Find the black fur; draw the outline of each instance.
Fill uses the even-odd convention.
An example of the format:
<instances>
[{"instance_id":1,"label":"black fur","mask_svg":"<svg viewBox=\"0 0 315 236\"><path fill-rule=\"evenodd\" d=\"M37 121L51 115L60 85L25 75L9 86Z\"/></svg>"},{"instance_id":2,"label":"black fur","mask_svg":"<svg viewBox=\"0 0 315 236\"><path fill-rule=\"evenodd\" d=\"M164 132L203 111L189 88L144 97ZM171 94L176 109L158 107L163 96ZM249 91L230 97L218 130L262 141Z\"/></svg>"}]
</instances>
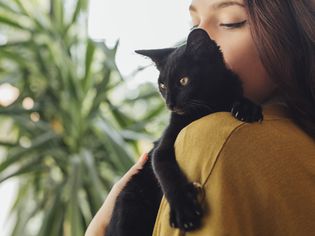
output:
<instances>
[{"instance_id":1,"label":"black fur","mask_svg":"<svg viewBox=\"0 0 315 236\"><path fill-rule=\"evenodd\" d=\"M158 80L160 91L165 100L168 107L171 111L170 121L161 138L155 144L149 155L149 160L141 171L132 178L117 199L111 220L106 231L106 236L148 236L152 234L154 224L161 198L163 192L170 205L170 223L172 227L177 227L184 231L190 231L200 227L203 210L197 196L198 192L192 183L188 181L176 162L174 148L174 142L180 130L193 121L211 113L222 111L231 112L236 118L246 122L262 121L262 108L243 97L242 83L235 74L225 66L224 60L220 49L203 29L195 29L189 34L186 44L176 48L170 48L150 50L138 50L137 53L150 57L156 65L160 73Z\"/></svg>"}]
</instances>

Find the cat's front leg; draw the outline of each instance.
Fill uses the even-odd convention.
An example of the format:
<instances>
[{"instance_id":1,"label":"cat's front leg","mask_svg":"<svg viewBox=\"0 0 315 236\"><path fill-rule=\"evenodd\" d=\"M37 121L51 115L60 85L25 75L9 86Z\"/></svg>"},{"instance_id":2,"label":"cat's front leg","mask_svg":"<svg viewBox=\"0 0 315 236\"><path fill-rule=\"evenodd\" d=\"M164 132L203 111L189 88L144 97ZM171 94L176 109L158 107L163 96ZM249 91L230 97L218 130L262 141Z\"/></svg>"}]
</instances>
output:
<instances>
[{"instance_id":1,"label":"cat's front leg","mask_svg":"<svg viewBox=\"0 0 315 236\"><path fill-rule=\"evenodd\" d=\"M231 111L232 115L239 120L246 122L257 122L257 121L261 122L263 119L262 109L261 106L254 103L248 99L244 97L240 99L233 103Z\"/></svg>"},{"instance_id":2,"label":"cat's front leg","mask_svg":"<svg viewBox=\"0 0 315 236\"><path fill-rule=\"evenodd\" d=\"M194 184L189 182L179 167L175 157L174 142L181 128L179 128L179 124L183 124L183 120L175 122L172 118L169 126L165 131L158 145L153 152L153 162L152 162L154 171L161 185L164 194L170 205L171 212L170 213L170 222L171 226L179 228L185 231L190 231L196 229L201 225L202 209L200 202L198 200L198 192Z\"/></svg>"},{"instance_id":3,"label":"cat's front leg","mask_svg":"<svg viewBox=\"0 0 315 236\"><path fill-rule=\"evenodd\" d=\"M161 185L166 198L169 203L170 207L170 225L185 231L190 231L198 228L201 224L202 212L202 208L200 203L198 200L198 191L194 184L189 182L181 171L175 159L175 155L173 155L174 150L168 149L160 150L162 149L158 149L154 151L154 156L157 160L154 161L154 167L158 174L158 178Z\"/></svg>"}]
</instances>

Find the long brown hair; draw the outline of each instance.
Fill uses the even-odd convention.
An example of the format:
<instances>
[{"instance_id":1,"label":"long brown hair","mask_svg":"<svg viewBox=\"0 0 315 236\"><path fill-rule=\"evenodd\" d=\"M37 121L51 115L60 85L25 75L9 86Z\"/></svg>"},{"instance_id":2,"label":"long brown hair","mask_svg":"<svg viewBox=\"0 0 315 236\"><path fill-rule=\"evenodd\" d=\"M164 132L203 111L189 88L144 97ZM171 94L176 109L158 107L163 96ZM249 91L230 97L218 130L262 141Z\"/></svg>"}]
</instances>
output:
<instances>
[{"instance_id":1,"label":"long brown hair","mask_svg":"<svg viewBox=\"0 0 315 236\"><path fill-rule=\"evenodd\" d=\"M244 0L248 12L252 35L259 53L261 60L269 75L278 86L278 90L280 95L289 108L291 116L300 127L311 136L315 139L315 5L311 0Z\"/></svg>"}]
</instances>

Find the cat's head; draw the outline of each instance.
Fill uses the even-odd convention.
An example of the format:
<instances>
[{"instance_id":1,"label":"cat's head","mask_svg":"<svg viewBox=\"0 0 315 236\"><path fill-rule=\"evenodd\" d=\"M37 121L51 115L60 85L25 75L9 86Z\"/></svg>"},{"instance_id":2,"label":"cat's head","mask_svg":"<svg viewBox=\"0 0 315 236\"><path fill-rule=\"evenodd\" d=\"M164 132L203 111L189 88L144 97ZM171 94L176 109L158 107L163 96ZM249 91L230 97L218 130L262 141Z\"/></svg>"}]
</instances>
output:
<instances>
[{"instance_id":1,"label":"cat's head","mask_svg":"<svg viewBox=\"0 0 315 236\"><path fill-rule=\"evenodd\" d=\"M197 108L206 107L208 101L220 95L219 90L222 86L222 78L226 70L223 57L219 47L209 36L203 29L194 29L188 36L186 44L176 48L151 49L147 50L135 50L136 53L149 57L155 64L160 73L158 80L159 89L161 94L165 99L167 105L170 110L179 114L190 112Z\"/></svg>"}]
</instances>

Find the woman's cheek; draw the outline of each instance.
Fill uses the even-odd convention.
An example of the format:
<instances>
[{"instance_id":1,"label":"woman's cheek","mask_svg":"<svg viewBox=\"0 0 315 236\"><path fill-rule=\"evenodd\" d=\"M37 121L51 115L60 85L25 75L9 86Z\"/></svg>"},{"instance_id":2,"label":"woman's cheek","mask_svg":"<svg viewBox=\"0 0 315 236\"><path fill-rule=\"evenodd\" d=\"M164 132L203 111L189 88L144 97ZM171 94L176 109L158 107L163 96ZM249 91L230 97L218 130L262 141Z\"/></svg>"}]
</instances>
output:
<instances>
[{"instance_id":1,"label":"woman's cheek","mask_svg":"<svg viewBox=\"0 0 315 236\"><path fill-rule=\"evenodd\" d=\"M244 95L255 102L259 103L268 97L274 88L274 84L273 83L268 76L266 71L261 62L259 56L252 39L250 32L246 34L235 34L235 37L225 38L221 38L221 49L223 53L225 61L228 67L237 74L242 81L244 90Z\"/></svg>"}]
</instances>

